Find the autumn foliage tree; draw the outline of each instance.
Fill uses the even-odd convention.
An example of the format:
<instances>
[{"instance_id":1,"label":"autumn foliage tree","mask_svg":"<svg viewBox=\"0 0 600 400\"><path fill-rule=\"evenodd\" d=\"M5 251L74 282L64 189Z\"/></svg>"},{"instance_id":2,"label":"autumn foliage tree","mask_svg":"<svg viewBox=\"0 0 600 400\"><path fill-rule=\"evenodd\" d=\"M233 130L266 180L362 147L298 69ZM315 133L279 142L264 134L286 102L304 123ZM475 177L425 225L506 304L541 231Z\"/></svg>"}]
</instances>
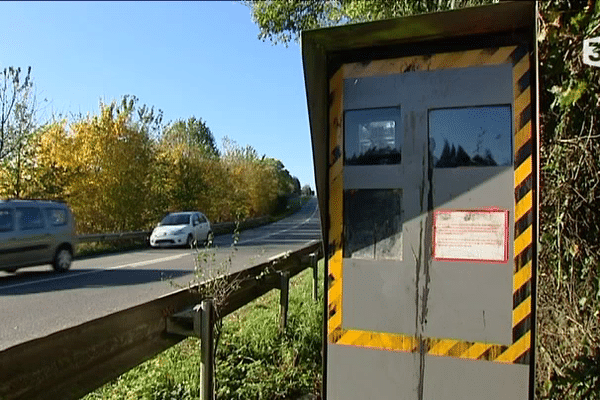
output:
<instances>
[{"instance_id":1,"label":"autumn foliage tree","mask_svg":"<svg viewBox=\"0 0 600 400\"><path fill-rule=\"evenodd\" d=\"M80 232L137 230L145 227L153 216L151 212L153 200L150 183L153 154L153 145L147 127L149 122L134 114L136 99L124 99L120 105L115 102L108 105L101 104L99 115L90 116L70 124L64 122L52 124L41 133L37 141L37 151L39 183L43 185L38 191L68 200L77 218L77 227ZM57 182L61 182L60 189L51 186Z\"/></svg>"},{"instance_id":2,"label":"autumn foliage tree","mask_svg":"<svg viewBox=\"0 0 600 400\"><path fill-rule=\"evenodd\" d=\"M276 204L278 177L277 172L272 163L265 157L260 157L256 150L249 146L244 147L240 146L234 141L224 138L224 153L222 157L222 162L227 172L228 186L230 191L223 209L228 211L231 217L238 219L267 214L271 211Z\"/></svg>"},{"instance_id":3,"label":"autumn foliage tree","mask_svg":"<svg viewBox=\"0 0 600 400\"><path fill-rule=\"evenodd\" d=\"M99 114L81 117L70 122L65 119L48 123L36 130L24 143L19 194L23 197L67 200L75 213L78 233L116 232L149 229L167 212L185 210L201 210L214 222L229 221L265 215L276 211L278 198L292 193L295 186L288 172L280 161L261 156L250 146L243 147L228 139L224 140L224 154L220 154L211 131L203 120L192 117L162 126L162 113L144 105L139 106L136 96L124 96L122 100L100 105ZM9 179L11 171L5 165L0 170L0 196L14 198L14 180Z\"/></svg>"},{"instance_id":4,"label":"autumn foliage tree","mask_svg":"<svg viewBox=\"0 0 600 400\"><path fill-rule=\"evenodd\" d=\"M212 133L204 121L191 117L187 120L179 120L167 126L158 143L155 155L155 175L153 181L153 190L156 195L158 208L167 211L194 209L201 209L210 216L215 214L210 203L210 199L213 194L213 180L218 178L218 159L219 153Z\"/></svg>"}]
</instances>

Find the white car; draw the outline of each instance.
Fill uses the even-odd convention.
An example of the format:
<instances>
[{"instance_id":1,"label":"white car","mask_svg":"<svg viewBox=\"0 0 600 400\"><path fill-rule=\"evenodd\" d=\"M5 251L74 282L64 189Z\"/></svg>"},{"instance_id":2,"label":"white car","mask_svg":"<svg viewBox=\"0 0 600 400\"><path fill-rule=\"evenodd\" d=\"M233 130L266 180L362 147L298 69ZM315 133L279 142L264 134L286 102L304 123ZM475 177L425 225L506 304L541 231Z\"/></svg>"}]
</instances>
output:
<instances>
[{"instance_id":1,"label":"white car","mask_svg":"<svg viewBox=\"0 0 600 400\"><path fill-rule=\"evenodd\" d=\"M150 245L153 247L163 247L180 246L191 247L198 243L210 243L212 240L212 234L210 222L201 212L177 212L166 215L163 219L153 231L150 237Z\"/></svg>"}]
</instances>

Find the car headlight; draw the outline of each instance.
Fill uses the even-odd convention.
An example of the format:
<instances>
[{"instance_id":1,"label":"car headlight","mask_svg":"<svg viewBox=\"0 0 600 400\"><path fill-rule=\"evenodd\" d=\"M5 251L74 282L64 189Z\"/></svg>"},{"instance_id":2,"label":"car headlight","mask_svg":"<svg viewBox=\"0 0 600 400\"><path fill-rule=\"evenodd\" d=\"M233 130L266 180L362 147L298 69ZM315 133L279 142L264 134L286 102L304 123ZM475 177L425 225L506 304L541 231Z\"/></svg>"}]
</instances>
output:
<instances>
[{"instance_id":1,"label":"car headlight","mask_svg":"<svg viewBox=\"0 0 600 400\"><path fill-rule=\"evenodd\" d=\"M181 235L185 233L185 229L180 229L176 231L172 234L177 235Z\"/></svg>"}]
</instances>

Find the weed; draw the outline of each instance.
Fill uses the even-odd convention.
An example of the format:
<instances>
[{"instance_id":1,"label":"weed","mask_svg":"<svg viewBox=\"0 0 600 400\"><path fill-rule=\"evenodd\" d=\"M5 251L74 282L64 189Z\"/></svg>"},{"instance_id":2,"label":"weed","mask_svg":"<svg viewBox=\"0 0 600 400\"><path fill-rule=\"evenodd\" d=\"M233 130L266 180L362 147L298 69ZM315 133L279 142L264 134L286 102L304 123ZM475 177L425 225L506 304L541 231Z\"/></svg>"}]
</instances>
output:
<instances>
[{"instance_id":1,"label":"weed","mask_svg":"<svg viewBox=\"0 0 600 400\"><path fill-rule=\"evenodd\" d=\"M293 399L309 393L319 393L321 384L322 314L322 302L312 301L312 272L309 268L290 281L290 296L288 324L285 334L279 332L279 292L274 290L224 318L220 344L216 356L215 378L218 385L216 394L218 399ZM190 400L198 398L200 378L200 343L198 339L189 338L124 374L120 377L86 396L83 400L117 400L126 399L159 400Z\"/></svg>"}]
</instances>

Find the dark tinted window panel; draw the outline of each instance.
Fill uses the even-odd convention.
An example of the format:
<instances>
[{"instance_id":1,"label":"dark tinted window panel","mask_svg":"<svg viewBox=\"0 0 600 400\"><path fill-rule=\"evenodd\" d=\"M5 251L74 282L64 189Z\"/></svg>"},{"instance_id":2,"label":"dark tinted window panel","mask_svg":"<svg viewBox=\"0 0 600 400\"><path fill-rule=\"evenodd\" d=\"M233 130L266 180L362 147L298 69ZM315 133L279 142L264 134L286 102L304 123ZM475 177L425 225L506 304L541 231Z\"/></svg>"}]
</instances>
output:
<instances>
[{"instance_id":1,"label":"dark tinted window panel","mask_svg":"<svg viewBox=\"0 0 600 400\"><path fill-rule=\"evenodd\" d=\"M13 214L12 210L8 209L3 209L5 210L0 210L0 232L5 232L13 230L14 222Z\"/></svg>"},{"instance_id":2,"label":"dark tinted window panel","mask_svg":"<svg viewBox=\"0 0 600 400\"><path fill-rule=\"evenodd\" d=\"M44 223L42 218L42 214L40 209L36 207L23 207L21 208L17 208L17 217L19 221L19 225L22 229L26 230L31 229L38 229L44 227Z\"/></svg>"},{"instance_id":3,"label":"dark tinted window panel","mask_svg":"<svg viewBox=\"0 0 600 400\"><path fill-rule=\"evenodd\" d=\"M346 190L344 194L344 219L345 235L344 257L348 258L377 260L388 259L402 260L402 194L400 189L362 189L358 190Z\"/></svg>"},{"instance_id":4,"label":"dark tinted window panel","mask_svg":"<svg viewBox=\"0 0 600 400\"><path fill-rule=\"evenodd\" d=\"M507 105L460 108L436 109L429 111L429 137L430 153L433 158L433 165L437 168L447 168L477 166L512 166L512 122L511 107Z\"/></svg>"},{"instance_id":5,"label":"dark tinted window panel","mask_svg":"<svg viewBox=\"0 0 600 400\"><path fill-rule=\"evenodd\" d=\"M345 165L368 165L399 164L401 160L402 139L400 117L400 110L397 106L393 108L384 108L346 111L344 124L345 134Z\"/></svg>"}]
</instances>

